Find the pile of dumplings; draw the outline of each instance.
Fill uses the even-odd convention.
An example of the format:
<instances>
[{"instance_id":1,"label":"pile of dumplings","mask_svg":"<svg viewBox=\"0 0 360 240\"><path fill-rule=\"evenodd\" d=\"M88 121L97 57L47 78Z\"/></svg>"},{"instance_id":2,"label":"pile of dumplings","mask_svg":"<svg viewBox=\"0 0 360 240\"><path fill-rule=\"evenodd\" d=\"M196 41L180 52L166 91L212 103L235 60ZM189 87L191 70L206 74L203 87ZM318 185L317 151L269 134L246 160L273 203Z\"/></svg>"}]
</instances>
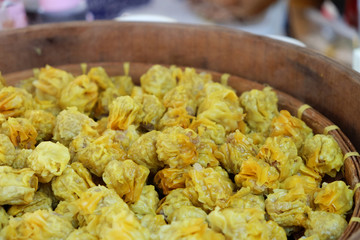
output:
<instances>
[{"instance_id":1,"label":"pile of dumplings","mask_svg":"<svg viewBox=\"0 0 360 240\"><path fill-rule=\"evenodd\" d=\"M213 81L210 74L197 72L191 68L167 67L155 64L140 77L140 86L135 86L129 72L129 63L124 63L124 75L110 77L102 67L93 67L88 71L83 64L83 75L75 76L68 72L49 66L34 70L34 76L21 82L18 87L7 86L0 74L0 238L7 239L194 239L286 239L291 236L314 240L338 239L348 225L346 217L352 210L354 193L344 181L324 182L323 177L328 176L334 178L342 168L344 161L340 147L331 135L316 134L301 120L293 116L286 110L278 110L276 93L269 87L237 94L227 83L228 75L222 75L221 83Z\"/></svg>"}]
</instances>

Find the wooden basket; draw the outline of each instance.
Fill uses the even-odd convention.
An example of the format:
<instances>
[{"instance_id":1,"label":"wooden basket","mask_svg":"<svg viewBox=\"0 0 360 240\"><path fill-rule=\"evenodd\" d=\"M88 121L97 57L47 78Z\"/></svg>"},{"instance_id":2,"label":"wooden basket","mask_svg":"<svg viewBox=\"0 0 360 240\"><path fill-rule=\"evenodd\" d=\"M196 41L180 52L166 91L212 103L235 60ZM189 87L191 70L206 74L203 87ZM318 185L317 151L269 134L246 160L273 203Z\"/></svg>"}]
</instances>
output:
<instances>
[{"instance_id":1,"label":"wooden basket","mask_svg":"<svg viewBox=\"0 0 360 240\"><path fill-rule=\"evenodd\" d=\"M171 24L97 22L93 23L69 23L39 26L0 33L0 69L10 84L15 84L20 80L32 75L32 68L49 64L77 74L81 72L79 64L85 62L92 66L103 66L110 75L122 74L122 62L131 61L130 73L135 80L153 64L173 64L194 67L212 73L217 80L222 72L232 74L228 83L240 93L254 88L261 89L267 84L275 88L279 98L279 108L289 110L292 115L299 115L317 134L326 131L336 139L345 155L344 174L346 182L353 188L360 181L360 158L355 154L356 150L351 141L359 148L360 144L360 123L359 119L360 93L359 75L351 70L307 49L242 32L216 27L194 26ZM352 221L340 239L346 239L360 228L360 223ZM354 196L354 209L352 217L360 217L360 193L358 189ZM337 127L327 128L335 123ZM310 104L311 108L303 103ZM351 142L346 136L350 136Z\"/></svg>"}]
</instances>

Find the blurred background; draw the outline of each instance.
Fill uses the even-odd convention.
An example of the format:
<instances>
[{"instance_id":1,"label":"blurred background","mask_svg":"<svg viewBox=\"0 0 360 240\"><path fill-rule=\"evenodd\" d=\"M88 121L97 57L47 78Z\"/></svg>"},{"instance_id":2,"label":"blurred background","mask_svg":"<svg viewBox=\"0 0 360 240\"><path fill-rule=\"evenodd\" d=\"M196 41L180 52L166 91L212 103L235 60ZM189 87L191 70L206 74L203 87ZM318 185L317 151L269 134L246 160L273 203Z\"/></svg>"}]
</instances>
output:
<instances>
[{"instance_id":1,"label":"blurred background","mask_svg":"<svg viewBox=\"0 0 360 240\"><path fill-rule=\"evenodd\" d=\"M68 21L94 21L98 20L135 21L175 22L182 23L216 25L247 31L256 34L263 35L287 41L313 49L347 66L352 66L356 71L360 69L360 46L358 26L359 18L358 7L360 0L244 0L0 0L0 31L5 31L12 28L19 28L37 24Z\"/></svg>"}]
</instances>

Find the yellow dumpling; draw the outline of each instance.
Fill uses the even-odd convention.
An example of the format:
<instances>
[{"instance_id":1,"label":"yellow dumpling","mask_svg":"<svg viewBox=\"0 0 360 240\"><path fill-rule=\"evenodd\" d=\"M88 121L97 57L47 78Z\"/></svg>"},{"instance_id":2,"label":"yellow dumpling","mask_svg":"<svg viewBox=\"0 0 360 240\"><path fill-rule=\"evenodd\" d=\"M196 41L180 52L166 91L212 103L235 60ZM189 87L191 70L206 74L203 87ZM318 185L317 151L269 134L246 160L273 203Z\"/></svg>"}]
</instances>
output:
<instances>
[{"instance_id":1,"label":"yellow dumpling","mask_svg":"<svg viewBox=\"0 0 360 240\"><path fill-rule=\"evenodd\" d=\"M302 151L302 155L305 161L307 166L322 175L327 174L333 177L335 177L336 174L340 169L343 164L343 155L339 146L332 136L328 135L318 134L306 140Z\"/></svg>"},{"instance_id":2,"label":"yellow dumpling","mask_svg":"<svg viewBox=\"0 0 360 240\"><path fill-rule=\"evenodd\" d=\"M162 215L154 215L150 214L152 215L146 215L141 218L141 225L147 229L149 229L148 230L150 234L150 239L156 239L157 235L160 230L160 227L167 224L165 221L164 216Z\"/></svg>"},{"instance_id":3,"label":"yellow dumpling","mask_svg":"<svg viewBox=\"0 0 360 240\"><path fill-rule=\"evenodd\" d=\"M78 199L82 192L85 192L89 188L94 187L95 185L92 180L90 172L79 162L75 162L70 165L67 165L63 173L59 176L54 178L51 183L54 194L58 199L68 201L72 201Z\"/></svg>"},{"instance_id":4,"label":"yellow dumpling","mask_svg":"<svg viewBox=\"0 0 360 240\"><path fill-rule=\"evenodd\" d=\"M270 87L266 87L262 90L258 90L256 89L242 93L239 99L242 107L243 107L246 114L245 121L248 125L252 131L257 132L263 133L265 136L268 135L271 122L274 117L278 115L278 111L277 106L278 99L276 94Z\"/></svg>"},{"instance_id":5,"label":"yellow dumpling","mask_svg":"<svg viewBox=\"0 0 360 240\"><path fill-rule=\"evenodd\" d=\"M259 209L253 208L240 209L238 208L227 208L223 209L217 208L208 215L208 220L209 224L212 229L225 235L226 239L239 239L243 240L252 239L273 239L286 240L287 238L284 229L274 222L265 220L265 212Z\"/></svg>"},{"instance_id":6,"label":"yellow dumpling","mask_svg":"<svg viewBox=\"0 0 360 240\"><path fill-rule=\"evenodd\" d=\"M103 174L103 179L107 186L113 189L123 198L125 202L130 203L134 203L139 200L143 188L150 172L148 168L137 164L131 160L120 161L114 160L107 164Z\"/></svg>"},{"instance_id":7,"label":"yellow dumpling","mask_svg":"<svg viewBox=\"0 0 360 240\"><path fill-rule=\"evenodd\" d=\"M188 176L189 176L186 180L186 187L184 191L185 195L193 202L195 206L199 206L206 211L213 210L216 206L223 207L225 206L227 201L232 194L233 193L234 185L227 175L226 171L219 167L213 168L202 168L200 164L195 163L193 169L189 169Z\"/></svg>"},{"instance_id":8,"label":"yellow dumpling","mask_svg":"<svg viewBox=\"0 0 360 240\"><path fill-rule=\"evenodd\" d=\"M71 107L63 111L62 110L56 118L56 121L53 133L53 139L60 142L66 146L69 146L70 142L79 134L82 129L83 125L88 125L92 127L96 127L96 122L84 114L79 112L76 107Z\"/></svg>"},{"instance_id":9,"label":"yellow dumpling","mask_svg":"<svg viewBox=\"0 0 360 240\"><path fill-rule=\"evenodd\" d=\"M287 178L282 182L280 184L280 188L288 190L299 188L303 188L305 193L308 194L313 195L313 193L317 192L319 189L320 182L314 178L309 176L295 175L294 175Z\"/></svg>"},{"instance_id":10,"label":"yellow dumpling","mask_svg":"<svg viewBox=\"0 0 360 240\"><path fill-rule=\"evenodd\" d=\"M33 109L35 104L31 94L26 91L26 90L18 88L12 87L5 87L0 90L0 112L5 118L12 117L17 117L22 115L26 110Z\"/></svg>"},{"instance_id":11,"label":"yellow dumpling","mask_svg":"<svg viewBox=\"0 0 360 240\"><path fill-rule=\"evenodd\" d=\"M286 110L281 110L279 115L273 118L270 128L270 135L271 137L280 136L284 136L291 137L299 150L302 145L303 145L305 140L313 135L312 131L302 120L297 118L293 116Z\"/></svg>"},{"instance_id":12,"label":"yellow dumpling","mask_svg":"<svg viewBox=\"0 0 360 240\"><path fill-rule=\"evenodd\" d=\"M199 240L203 239L220 240L225 240L225 237L219 233L209 228L206 222L201 218L189 218L191 219L186 219L179 221L175 221L168 225L161 226L156 239L168 239L172 240L179 239L190 239Z\"/></svg>"},{"instance_id":13,"label":"yellow dumpling","mask_svg":"<svg viewBox=\"0 0 360 240\"><path fill-rule=\"evenodd\" d=\"M41 68L39 72L37 78L39 78L32 83L36 87L35 94L36 98L41 101L49 101L57 104L61 93L62 89L66 86L73 80L73 76L69 73L65 71L46 65L46 68Z\"/></svg>"},{"instance_id":14,"label":"yellow dumpling","mask_svg":"<svg viewBox=\"0 0 360 240\"><path fill-rule=\"evenodd\" d=\"M189 129L184 129L180 127L172 127L168 128L159 134L156 145L158 158L161 161L172 168L177 168L189 166L197 161L198 153L196 147L198 141L198 137L196 133Z\"/></svg>"},{"instance_id":15,"label":"yellow dumpling","mask_svg":"<svg viewBox=\"0 0 360 240\"><path fill-rule=\"evenodd\" d=\"M144 101L143 100L144 95L146 94L143 89L139 86L134 86L131 91L130 97L131 96L135 101L140 102Z\"/></svg>"},{"instance_id":16,"label":"yellow dumpling","mask_svg":"<svg viewBox=\"0 0 360 240\"><path fill-rule=\"evenodd\" d=\"M245 209L248 208L256 208L265 211L265 203L264 196L262 195L254 195L249 187L242 187L242 188L229 198L226 204L226 207L233 208Z\"/></svg>"},{"instance_id":17,"label":"yellow dumpling","mask_svg":"<svg viewBox=\"0 0 360 240\"><path fill-rule=\"evenodd\" d=\"M125 71L125 75L120 76L116 76L112 77L112 80L114 84L116 89L123 95L131 95L132 89L134 88L134 84L132 80L131 76L128 75L128 70L130 69L124 69ZM126 66L124 63L124 68L126 68Z\"/></svg>"},{"instance_id":18,"label":"yellow dumpling","mask_svg":"<svg viewBox=\"0 0 360 240\"><path fill-rule=\"evenodd\" d=\"M52 113L42 110L27 110L24 114L24 118L28 119L34 127L35 128L37 133L37 137L36 140L39 141L46 141L51 139L53 135L53 130L55 126L56 118Z\"/></svg>"},{"instance_id":19,"label":"yellow dumpling","mask_svg":"<svg viewBox=\"0 0 360 240\"><path fill-rule=\"evenodd\" d=\"M130 76L128 76L129 70L129 64L125 62L124 66L125 76L117 76L111 77L112 84L109 80L106 73L103 73L106 83L104 82L101 84L102 81L98 79L97 82L101 87L99 88L104 88L104 90L100 92L96 106L94 110L94 115L97 119L103 116L107 116L109 112L109 106L112 102L116 98L121 96L130 95L134 86L134 85ZM102 68L100 71L104 71ZM91 76L95 78L95 75ZM101 73L100 75L97 77L100 77Z\"/></svg>"},{"instance_id":20,"label":"yellow dumpling","mask_svg":"<svg viewBox=\"0 0 360 240\"><path fill-rule=\"evenodd\" d=\"M166 110L166 109L162 103L156 96L147 94L143 94L142 105L142 111L144 115L142 120L141 121L142 126L146 129L150 131L155 129L159 129L159 125L160 121L164 114Z\"/></svg>"},{"instance_id":21,"label":"yellow dumpling","mask_svg":"<svg viewBox=\"0 0 360 240\"><path fill-rule=\"evenodd\" d=\"M96 186L89 189L81 195L79 199L74 201L74 205L78 210L77 218L79 222L80 229L83 229L86 233L97 237L97 239L148 239L148 231L140 225L140 223L129 209L127 205L113 189L109 189L103 186Z\"/></svg>"},{"instance_id":22,"label":"yellow dumpling","mask_svg":"<svg viewBox=\"0 0 360 240\"><path fill-rule=\"evenodd\" d=\"M163 167L163 162L159 161L156 151L156 145L157 139L160 133L160 132L154 130L152 131L144 134L139 137L130 147L128 151L128 157L138 164L142 165L146 167L152 172L156 173L159 169Z\"/></svg>"},{"instance_id":23,"label":"yellow dumpling","mask_svg":"<svg viewBox=\"0 0 360 240\"><path fill-rule=\"evenodd\" d=\"M212 121L207 119L195 119L195 120L191 122L189 128L195 131L200 137L207 138L211 140L215 143L219 145L225 143L226 139L226 134L225 129L223 126Z\"/></svg>"},{"instance_id":24,"label":"yellow dumpling","mask_svg":"<svg viewBox=\"0 0 360 240\"><path fill-rule=\"evenodd\" d=\"M101 208L99 214L93 214L86 226L87 231L99 239L104 239L108 240L117 239L131 239L148 240L150 234L148 230L141 225L139 221L132 212L127 209L122 207L122 204L118 203L114 203L113 205L107 206Z\"/></svg>"},{"instance_id":25,"label":"yellow dumpling","mask_svg":"<svg viewBox=\"0 0 360 240\"><path fill-rule=\"evenodd\" d=\"M160 99L162 99L166 92L167 92L176 86L176 79L171 69L160 65L153 65L147 72L141 76L140 80L142 89L147 93L154 95Z\"/></svg>"},{"instance_id":26,"label":"yellow dumpling","mask_svg":"<svg viewBox=\"0 0 360 240\"><path fill-rule=\"evenodd\" d=\"M282 189L274 189L273 193L268 195L265 203L266 210L269 215L271 220L275 221L277 223L281 226L285 227L300 226L304 227L306 224L309 212L311 211L309 200L307 195L301 187L297 189L286 190Z\"/></svg>"},{"instance_id":27,"label":"yellow dumpling","mask_svg":"<svg viewBox=\"0 0 360 240\"><path fill-rule=\"evenodd\" d=\"M119 90L115 88L107 88L99 94L98 99L98 100L94 109L94 116L97 118L99 118L103 116L108 116L109 112L109 107L110 105L117 97L124 96L123 94L119 93Z\"/></svg>"},{"instance_id":28,"label":"yellow dumpling","mask_svg":"<svg viewBox=\"0 0 360 240\"><path fill-rule=\"evenodd\" d=\"M6 239L31 239L35 240L40 239L49 239L60 240L66 238L74 229L69 221L65 220L60 216L54 212L46 210L39 210L30 213L26 213L21 217L11 218L8 225L1 231L0 236Z\"/></svg>"},{"instance_id":29,"label":"yellow dumpling","mask_svg":"<svg viewBox=\"0 0 360 240\"><path fill-rule=\"evenodd\" d=\"M106 72L104 68L100 67L94 67L90 69L87 75L90 80L94 82L98 85L100 89L105 89L114 87L114 85L110 78Z\"/></svg>"},{"instance_id":30,"label":"yellow dumpling","mask_svg":"<svg viewBox=\"0 0 360 240\"><path fill-rule=\"evenodd\" d=\"M51 210L52 201L50 197L44 193L39 191L37 191L34 195L34 196L33 200L29 203L25 205L15 205L11 206L8 210L8 214L15 217L19 217L23 215L28 212L34 212L38 210Z\"/></svg>"},{"instance_id":31,"label":"yellow dumpling","mask_svg":"<svg viewBox=\"0 0 360 240\"><path fill-rule=\"evenodd\" d=\"M215 92L222 92L222 91L226 92L230 91L234 93L236 91L229 86L225 84L220 83L211 81L208 82L200 83L201 88L196 90L198 90L198 92L196 96L199 103L200 104L211 94Z\"/></svg>"},{"instance_id":32,"label":"yellow dumpling","mask_svg":"<svg viewBox=\"0 0 360 240\"><path fill-rule=\"evenodd\" d=\"M279 181L283 181L286 178L295 174L299 171L300 167L303 163L302 159L298 156L297 151L296 145L294 143L291 138L279 136L277 137L271 137L267 138L264 144L260 149L258 153L257 158L262 159L271 165L276 167L280 174Z\"/></svg>"},{"instance_id":33,"label":"yellow dumpling","mask_svg":"<svg viewBox=\"0 0 360 240\"><path fill-rule=\"evenodd\" d=\"M9 137L3 134L0 134L0 166L4 165L11 166L12 166L16 158L16 153L15 148L11 141L10 141Z\"/></svg>"},{"instance_id":34,"label":"yellow dumpling","mask_svg":"<svg viewBox=\"0 0 360 240\"><path fill-rule=\"evenodd\" d=\"M201 218L205 221L207 215L205 211L200 208L193 206L190 200L184 193L184 189L177 189L170 192L166 197L161 200L159 208L157 209L157 213L163 214L167 222L170 223L174 221L184 220L192 218Z\"/></svg>"},{"instance_id":35,"label":"yellow dumpling","mask_svg":"<svg viewBox=\"0 0 360 240\"><path fill-rule=\"evenodd\" d=\"M185 107L181 106L182 107L172 108L168 108L160 120L158 127L159 130L163 130L170 127L177 127L187 128L189 127L191 122L194 118L194 116L190 115L186 109Z\"/></svg>"},{"instance_id":36,"label":"yellow dumpling","mask_svg":"<svg viewBox=\"0 0 360 240\"><path fill-rule=\"evenodd\" d=\"M256 157L257 150L251 139L250 139L238 130L235 131L235 132L228 135L226 143L222 144L215 152L215 156L220 162L223 167L230 173L236 174L240 172L241 164L250 157Z\"/></svg>"},{"instance_id":37,"label":"yellow dumpling","mask_svg":"<svg viewBox=\"0 0 360 240\"><path fill-rule=\"evenodd\" d=\"M128 207L135 213L138 218L141 218L146 215L156 215L156 212L159 201L158 193L156 191L154 186L152 185L147 185L142 188L142 191L139 199Z\"/></svg>"},{"instance_id":38,"label":"yellow dumpling","mask_svg":"<svg viewBox=\"0 0 360 240\"><path fill-rule=\"evenodd\" d=\"M223 87L218 90L213 91L206 95L204 99L199 105L197 119L207 119L215 122L222 125L225 129L227 133L235 130L239 128L243 122L244 115L243 113L243 109L240 107L237 95L234 91L225 87ZM214 84L219 84L217 83L211 83Z\"/></svg>"},{"instance_id":39,"label":"yellow dumpling","mask_svg":"<svg viewBox=\"0 0 360 240\"><path fill-rule=\"evenodd\" d=\"M0 166L0 205L18 205L29 204L33 199L36 191L38 187L38 179L35 175L34 171L28 168L18 169L14 169L8 166Z\"/></svg>"},{"instance_id":40,"label":"yellow dumpling","mask_svg":"<svg viewBox=\"0 0 360 240\"><path fill-rule=\"evenodd\" d=\"M218 148L218 146L210 139L205 137L201 137L199 138L199 142L197 145L198 158L197 163L206 168L207 167L215 167L221 164L215 156L215 153Z\"/></svg>"},{"instance_id":41,"label":"yellow dumpling","mask_svg":"<svg viewBox=\"0 0 360 240\"><path fill-rule=\"evenodd\" d=\"M196 112L197 104L195 95L192 95L192 91L188 90L185 85L179 85L177 86L166 93L163 99L164 106L167 108L173 108L184 107L188 113L190 115L194 116Z\"/></svg>"},{"instance_id":42,"label":"yellow dumpling","mask_svg":"<svg viewBox=\"0 0 360 240\"><path fill-rule=\"evenodd\" d=\"M316 205L318 210L326 211L332 213L336 213L342 215L346 214L350 210L352 209L353 203L353 198L354 192L347 186L345 182L341 181L335 181L329 184L323 183L321 190L316 194L314 202Z\"/></svg>"},{"instance_id":43,"label":"yellow dumpling","mask_svg":"<svg viewBox=\"0 0 360 240\"><path fill-rule=\"evenodd\" d=\"M60 143L55 143L48 141L44 141L39 144L29 156L27 160L27 163L30 168L34 170L35 173L39 179L39 182L46 183L51 181L53 177L61 175L65 169L67 164L70 160L70 154L68 148Z\"/></svg>"},{"instance_id":44,"label":"yellow dumpling","mask_svg":"<svg viewBox=\"0 0 360 240\"><path fill-rule=\"evenodd\" d=\"M110 138L113 142L115 144L125 151L129 151L130 147L140 138L141 134L137 126L133 125L131 125L125 130L115 130L107 129L107 130L103 132L102 136L106 136Z\"/></svg>"},{"instance_id":45,"label":"yellow dumpling","mask_svg":"<svg viewBox=\"0 0 360 240\"><path fill-rule=\"evenodd\" d=\"M142 107L139 103L129 96L122 96L115 99L111 104L109 108L109 112L108 127L109 129L118 130L125 130L132 124L136 124L140 122L142 118Z\"/></svg>"},{"instance_id":46,"label":"yellow dumpling","mask_svg":"<svg viewBox=\"0 0 360 240\"><path fill-rule=\"evenodd\" d=\"M78 217L79 209L76 203L76 201L69 202L67 201L60 201L56 206L55 210L54 210L56 213L61 215L63 219L65 219L70 222L74 228L78 228L79 226L79 219L81 219L81 217Z\"/></svg>"},{"instance_id":47,"label":"yellow dumpling","mask_svg":"<svg viewBox=\"0 0 360 240\"><path fill-rule=\"evenodd\" d=\"M250 139L252 140L253 144L259 148L264 144L267 137L264 134L256 132L249 132L245 134L247 135L246 136ZM247 132L247 129L245 129L245 132Z\"/></svg>"},{"instance_id":48,"label":"yellow dumpling","mask_svg":"<svg viewBox=\"0 0 360 240\"><path fill-rule=\"evenodd\" d=\"M28 168L27 160L30 155L31 154L33 150L31 149L16 149L15 152L16 154L15 159L11 166L16 169Z\"/></svg>"},{"instance_id":49,"label":"yellow dumpling","mask_svg":"<svg viewBox=\"0 0 360 240\"><path fill-rule=\"evenodd\" d=\"M38 134L35 128L29 120L25 118L14 118L10 117L7 121L2 124L1 128L1 132L7 135L15 147L23 148L28 149L34 149L35 147L37 136Z\"/></svg>"},{"instance_id":50,"label":"yellow dumpling","mask_svg":"<svg viewBox=\"0 0 360 240\"><path fill-rule=\"evenodd\" d=\"M321 240L334 239L338 239L345 230L348 224L346 220L341 216L337 214L323 211L311 211L309 214L309 218L306 224L305 236L310 237L315 235L318 238L314 238Z\"/></svg>"},{"instance_id":51,"label":"yellow dumpling","mask_svg":"<svg viewBox=\"0 0 360 240\"><path fill-rule=\"evenodd\" d=\"M208 83L212 83L212 75L208 73L203 72L199 73L197 73L195 69L187 67L183 71L179 68L176 69L177 78L179 79L178 85L184 87L191 95L196 97L196 105L197 105L204 99L202 99L204 94L205 94L203 90L204 89L206 84Z\"/></svg>"},{"instance_id":52,"label":"yellow dumpling","mask_svg":"<svg viewBox=\"0 0 360 240\"><path fill-rule=\"evenodd\" d=\"M154 178L154 182L158 188L162 190L163 194L167 195L168 194L173 190L179 188L185 188L185 182L187 175L188 168L165 168L157 172Z\"/></svg>"},{"instance_id":53,"label":"yellow dumpling","mask_svg":"<svg viewBox=\"0 0 360 240\"><path fill-rule=\"evenodd\" d=\"M192 206L183 206L180 208L175 209L170 219L168 217L168 222L171 223L177 221L188 220L194 218L199 218L204 220L206 222L207 214L205 211L198 207Z\"/></svg>"},{"instance_id":54,"label":"yellow dumpling","mask_svg":"<svg viewBox=\"0 0 360 240\"><path fill-rule=\"evenodd\" d=\"M95 82L91 81L88 76L84 75L80 75L64 87L61 92L59 100L59 104L62 109L66 109L68 107L77 107L78 111L79 111L88 115L90 114L98 98L98 87Z\"/></svg>"},{"instance_id":55,"label":"yellow dumpling","mask_svg":"<svg viewBox=\"0 0 360 240\"><path fill-rule=\"evenodd\" d=\"M79 161L94 174L100 177L103 173L108 163L113 160L126 160L126 153L120 145L114 139L115 132L105 134L99 136L96 130L90 129L89 128L89 132L85 131L80 134L71 142L70 146L70 150L72 154L72 161Z\"/></svg>"},{"instance_id":56,"label":"yellow dumpling","mask_svg":"<svg viewBox=\"0 0 360 240\"><path fill-rule=\"evenodd\" d=\"M82 228L76 229L70 233L66 239L67 240L77 240L81 239L85 240L98 240L98 237L88 232L88 230L84 227Z\"/></svg>"},{"instance_id":57,"label":"yellow dumpling","mask_svg":"<svg viewBox=\"0 0 360 240\"><path fill-rule=\"evenodd\" d=\"M235 183L239 186L246 187L250 187L251 191L256 194L264 193L268 193L270 190L278 188L279 182L279 173L276 168L270 165L263 160L257 159L251 157L242 163L240 171L235 177Z\"/></svg>"},{"instance_id":58,"label":"yellow dumpling","mask_svg":"<svg viewBox=\"0 0 360 240\"><path fill-rule=\"evenodd\" d=\"M102 209L103 208L111 206L115 206L121 209L129 210L128 206L113 189L110 189L104 186L99 185L94 187L90 188L81 194L79 199L78 199L73 202L75 209L71 210L71 211L76 213L79 226L82 227L86 226L95 218L101 215Z\"/></svg>"},{"instance_id":59,"label":"yellow dumpling","mask_svg":"<svg viewBox=\"0 0 360 240\"><path fill-rule=\"evenodd\" d=\"M175 215L174 215L176 210L188 206L193 206L192 202L190 200L184 193L184 189L180 188L173 190L166 196L160 201L159 206L156 212L158 214L164 215L165 219L167 222L171 222L172 219L174 219Z\"/></svg>"},{"instance_id":60,"label":"yellow dumpling","mask_svg":"<svg viewBox=\"0 0 360 240\"><path fill-rule=\"evenodd\" d=\"M322 174L321 176L319 173L312 169L308 167L304 164L303 164L300 166L299 173L301 176L308 176L312 178L313 178L319 182L321 182L322 178Z\"/></svg>"}]
</instances>

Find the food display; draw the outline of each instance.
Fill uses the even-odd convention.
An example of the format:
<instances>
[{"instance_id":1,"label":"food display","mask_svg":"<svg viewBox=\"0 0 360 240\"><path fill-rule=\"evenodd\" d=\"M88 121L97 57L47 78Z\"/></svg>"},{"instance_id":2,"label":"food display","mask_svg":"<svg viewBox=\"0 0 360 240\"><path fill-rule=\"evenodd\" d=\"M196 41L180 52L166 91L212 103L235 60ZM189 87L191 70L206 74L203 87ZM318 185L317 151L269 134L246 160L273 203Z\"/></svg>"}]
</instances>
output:
<instances>
[{"instance_id":1,"label":"food display","mask_svg":"<svg viewBox=\"0 0 360 240\"><path fill-rule=\"evenodd\" d=\"M18 87L8 86L2 79L0 94L0 238L9 239L217 239L285 239L289 237L322 240L339 238L348 225L347 216L352 212L354 191L341 179L341 170L344 163L344 156L338 144L331 135L314 133L302 120L292 115L285 109L278 109L278 97L270 86L238 93L227 84L228 75L224 74L219 82L214 81L211 75L191 68L154 65L140 77L140 86L135 85L129 73L130 64L124 63L124 76L109 76L103 67L94 67L87 71L86 65L82 65L83 73L77 76L63 70L48 66L34 70L34 76L21 82Z\"/></svg>"}]
</instances>

